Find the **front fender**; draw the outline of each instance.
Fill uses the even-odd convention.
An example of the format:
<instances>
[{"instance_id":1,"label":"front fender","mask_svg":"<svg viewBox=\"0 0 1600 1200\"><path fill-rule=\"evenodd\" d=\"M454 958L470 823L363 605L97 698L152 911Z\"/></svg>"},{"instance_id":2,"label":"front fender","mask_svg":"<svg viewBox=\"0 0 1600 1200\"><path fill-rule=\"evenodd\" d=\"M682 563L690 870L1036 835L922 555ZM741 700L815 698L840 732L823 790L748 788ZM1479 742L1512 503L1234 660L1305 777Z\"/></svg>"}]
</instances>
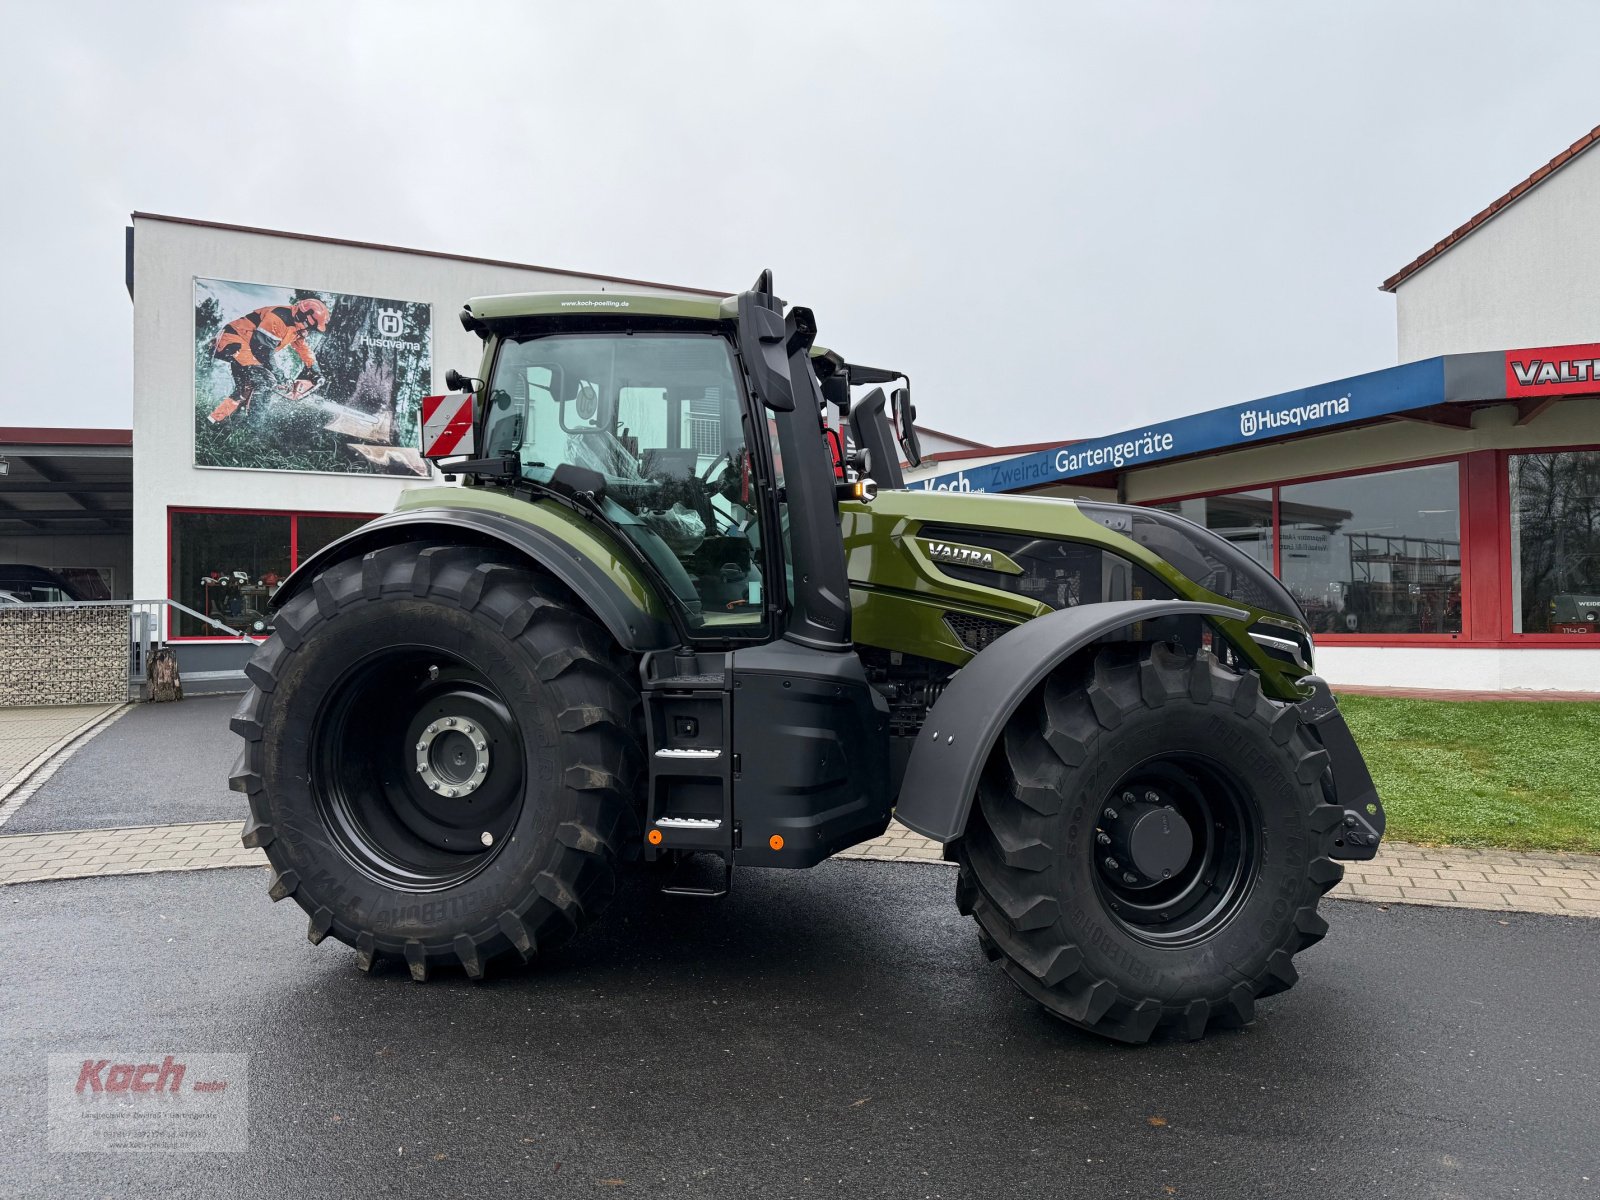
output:
<instances>
[{"instance_id":1,"label":"front fender","mask_svg":"<svg viewBox=\"0 0 1600 1200\"><path fill-rule=\"evenodd\" d=\"M332 563L388 545L434 534L446 541L461 541L464 534L478 541L507 546L545 568L583 600L622 647L635 653L672 646L678 642L663 612L652 612L599 564L556 535L532 523L480 508L444 507L404 509L382 516L324 547L300 564L285 580L271 600L274 611L311 584L313 577Z\"/></svg>"},{"instance_id":2,"label":"front fender","mask_svg":"<svg viewBox=\"0 0 1600 1200\"><path fill-rule=\"evenodd\" d=\"M962 837L982 769L1005 725L1025 697L1067 659L1096 640L1137 622L1172 616L1202 616L1239 621L1248 618L1247 612L1224 605L1180 600L1106 602L1063 609L1034 618L998 638L957 672L928 714L911 755L899 793L895 818L913 830L943 844Z\"/></svg>"}]
</instances>

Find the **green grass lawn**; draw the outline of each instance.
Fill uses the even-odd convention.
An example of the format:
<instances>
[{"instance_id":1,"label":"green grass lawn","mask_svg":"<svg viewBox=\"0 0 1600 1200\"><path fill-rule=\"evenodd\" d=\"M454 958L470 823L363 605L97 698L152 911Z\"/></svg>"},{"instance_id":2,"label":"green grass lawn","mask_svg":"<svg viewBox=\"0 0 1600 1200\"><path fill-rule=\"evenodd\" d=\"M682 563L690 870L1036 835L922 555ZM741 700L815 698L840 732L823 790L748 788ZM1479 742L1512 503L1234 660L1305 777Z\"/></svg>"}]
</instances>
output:
<instances>
[{"instance_id":1,"label":"green grass lawn","mask_svg":"<svg viewBox=\"0 0 1600 1200\"><path fill-rule=\"evenodd\" d=\"M1337 698L1376 781L1388 818L1386 837L1416 843L1600 852L1600 702L1434 701L1351 695Z\"/></svg>"}]
</instances>

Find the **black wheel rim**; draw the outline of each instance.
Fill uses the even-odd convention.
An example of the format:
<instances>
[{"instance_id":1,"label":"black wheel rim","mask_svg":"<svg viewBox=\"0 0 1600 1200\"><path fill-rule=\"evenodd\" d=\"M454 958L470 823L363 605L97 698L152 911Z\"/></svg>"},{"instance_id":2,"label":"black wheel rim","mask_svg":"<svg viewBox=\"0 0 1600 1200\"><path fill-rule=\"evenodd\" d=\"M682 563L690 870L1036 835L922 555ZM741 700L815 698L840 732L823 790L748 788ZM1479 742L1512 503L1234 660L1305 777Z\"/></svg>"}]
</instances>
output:
<instances>
[{"instance_id":1,"label":"black wheel rim","mask_svg":"<svg viewBox=\"0 0 1600 1200\"><path fill-rule=\"evenodd\" d=\"M434 647L409 645L390 648L355 665L330 688L316 723L311 748L311 782L320 815L343 856L367 876L384 885L413 892L438 891L455 885L483 870L511 838L524 803L523 736L509 707L487 675L458 657Z\"/></svg>"},{"instance_id":2,"label":"black wheel rim","mask_svg":"<svg viewBox=\"0 0 1600 1200\"><path fill-rule=\"evenodd\" d=\"M1152 757L1128 772L1100 805L1092 851L1097 892L1110 915L1127 933L1148 944L1172 948L1188 947L1213 935L1235 915L1252 888L1259 870L1261 837L1258 810L1247 787L1224 765L1199 754Z\"/></svg>"}]
</instances>

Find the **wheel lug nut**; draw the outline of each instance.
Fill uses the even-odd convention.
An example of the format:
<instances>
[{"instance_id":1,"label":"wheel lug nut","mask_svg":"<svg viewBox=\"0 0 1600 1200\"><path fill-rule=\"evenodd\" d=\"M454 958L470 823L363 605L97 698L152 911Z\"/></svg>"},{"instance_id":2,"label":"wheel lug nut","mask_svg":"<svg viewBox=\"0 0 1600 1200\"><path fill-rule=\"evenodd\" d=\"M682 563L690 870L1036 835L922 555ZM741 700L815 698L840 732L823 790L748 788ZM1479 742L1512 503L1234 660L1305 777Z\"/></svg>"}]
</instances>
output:
<instances>
[{"instance_id":1,"label":"wheel lug nut","mask_svg":"<svg viewBox=\"0 0 1600 1200\"><path fill-rule=\"evenodd\" d=\"M1118 818L1118 814L1117 810L1111 807L1107 807L1104 811L1103 815L1106 820L1115 822Z\"/></svg>"},{"instance_id":2,"label":"wheel lug nut","mask_svg":"<svg viewBox=\"0 0 1600 1200\"><path fill-rule=\"evenodd\" d=\"M1120 865L1117 860L1113 857L1108 856L1104 861L1105 868L1113 873L1120 869Z\"/></svg>"},{"instance_id":3,"label":"wheel lug nut","mask_svg":"<svg viewBox=\"0 0 1600 1200\"><path fill-rule=\"evenodd\" d=\"M431 723L426 727L425 732L430 734L436 732L439 727L437 722Z\"/></svg>"},{"instance_id":4,"label":"wheel lug nut","mask_svg":"<svg viewBox=\"0 0 1600 1200\"><path fill-rule=\"evenodd\" d=\"M480 752L484 752L486 749L486 742L480 740L474 743L475 749Z\"/></svg>"},{"instance_id":5,"label":"wheel lug nut","mask_svg":"<svg viewBox=\"0 0 1600 1200\"><path fill-rule=\"evenodd\" d=\"M1111 844L1112 840L1108 834L1102 832L1097 835L1097 842L1103 846L1108 846Z\"/></svg>"},{"instance_id":6,"label":"wheel lug nut","mask_svg":"<svg viewBox=\"0 0 1600 1200\"><path fill-rule=\"evenodd\" d=\"M447 789L445 794L449 797L455 797L457 794L457 789L453 787Z\"/></svg>"},{"instance_id":7,"label":"wheel lug nut","mask_svg":"<svg viewBox=\"0 0 1600 1200\"><path fill-rule=\"evenodd\" d=\"M424 752L427 748L427 742L418 742L415 749L419 752Z\"/></svg>"},{"instance_id":8,"label":"wheel lug nut","mask_svg":"<svg viewBox=\"0 0 1600 1200\"><path fill-rule=\"evenodd\" d=\"M476 772L479 774L484 774L487 770L487 764L481 763L476 767Z\"/></svg>"},{"instance_id":9,"label":"wheel lug nut","mask_svg":"<svg viewBox=\"0 0 1600 1200\"><path fill-rule=\"evenodd\" d=\"M1123 803L1128 804L1134 803L1136 799L1134 795L1131 791L1125 791L1121 798Z\"/></svg>"},{"instance_id":10,"label":"wheel lug nut","mask_svg":"<svg viewBox=\"0 0 1600 1200\"><path fill-rule=\"evenodd\" d=\"M1124 882L1130 884L1138 883L1138 878L1133 872L1125 872L1122 877Z\"/></svg>"},{"instance_id":11,"label":"wheel lug nut","mask_svg":"<svg viewBox=\"0 0 1600 1200\"><path fill-rule=\"evenodd\" d=\"M454 727L455 723L455 718L446 718L443 723L447 727Z\"/></svg>"},{"instance_id":12,"label":"wheel lug nut","mask_svg":"<svg viewBox=\"0 0 1600 1200\"><path fill-rule=\"evenodd\" d=\"M1145 800L1150 803L1154 804L1159 803L1160 799L1159 795L1153 791L1147 791L1145 794Z\"/></svg>"}]
</instances>

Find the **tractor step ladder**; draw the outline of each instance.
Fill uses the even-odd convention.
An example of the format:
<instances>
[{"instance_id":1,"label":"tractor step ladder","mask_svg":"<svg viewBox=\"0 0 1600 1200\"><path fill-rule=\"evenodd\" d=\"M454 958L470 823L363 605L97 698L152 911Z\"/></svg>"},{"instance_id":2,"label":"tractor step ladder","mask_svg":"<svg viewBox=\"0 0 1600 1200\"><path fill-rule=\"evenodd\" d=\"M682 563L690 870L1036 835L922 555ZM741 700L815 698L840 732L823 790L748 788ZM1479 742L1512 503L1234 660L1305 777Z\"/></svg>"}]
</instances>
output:
<instances>
[{"instance_id":1,"label":"tractor step ladder","mask_svg":"<svg viewBox=\"0 0 1600 1200\"><path fill-rule=\"evenodd\" d=\"M668 854L716 853L723 858L725 869L721 889L668 882L661 890L674 895L719 896L727 893L738 834L733 812L732 687L731 655L678 651L647 656L641 670L646 723L649 778L646 818L645 858L653 860Z\"/></svg>"},{"instance_id":2,"label":"tractor step ladder","mask_svg":"<svg viewBox=\"0 0 1600 1200\"><path fill-rule=\"evenodd\" d=\"M687 869L687 859L675 864L667 882L660 887L661 894L699 898L719 898L727 895L731 889L733 866L731 855L722 859L723 876L720 886L710 886L677 882Z\"/></svg>"}]
</instances>

